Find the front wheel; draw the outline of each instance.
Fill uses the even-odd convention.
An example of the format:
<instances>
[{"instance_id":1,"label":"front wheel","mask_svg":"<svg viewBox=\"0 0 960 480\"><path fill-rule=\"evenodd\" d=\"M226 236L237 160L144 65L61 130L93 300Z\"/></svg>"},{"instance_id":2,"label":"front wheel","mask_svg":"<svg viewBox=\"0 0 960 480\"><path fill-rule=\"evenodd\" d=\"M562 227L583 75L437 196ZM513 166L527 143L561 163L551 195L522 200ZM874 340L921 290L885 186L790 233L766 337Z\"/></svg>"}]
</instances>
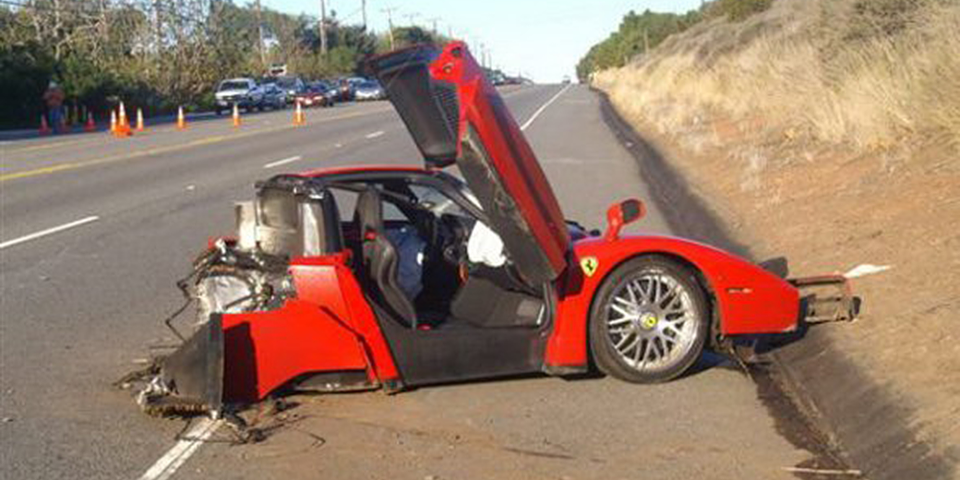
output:
<instances>
[{"instance_id":1,"label":"front wheel","mask_svg":"<svg viewBox=\"0 0 960 480\"><path fill-rule=\"evenodd\" d=\"M663 382L676 378L692 366L701 356L709 331L710 313L706 297L693 272L677 262L661 256L643 256L628 261L614 270L599 288L592 306L589 328L591 351L598 368L604 373L626 381L641 383Z\"/></svg>"}]
</instances>

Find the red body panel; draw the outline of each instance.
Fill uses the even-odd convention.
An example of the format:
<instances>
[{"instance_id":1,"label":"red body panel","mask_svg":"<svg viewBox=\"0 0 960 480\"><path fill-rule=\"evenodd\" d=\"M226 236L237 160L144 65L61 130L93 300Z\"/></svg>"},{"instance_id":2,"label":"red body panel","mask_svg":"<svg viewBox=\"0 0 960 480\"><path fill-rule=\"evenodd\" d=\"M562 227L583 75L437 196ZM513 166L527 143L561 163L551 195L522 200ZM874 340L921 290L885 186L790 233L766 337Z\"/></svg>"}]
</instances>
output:
<instances>
[{"instance_id":1,"label":"red body panel","mask_svg":"<svg viewBox=\"0 0 960 480\"><path fill-rule=\"evenodd\" d=\"M408 166L404 165L361 165L357 166L347 166L325 167L307 171L297 174L304 177L318 178L328 175L333 175L370 172L426 172L425 168L412 165Z\"/></svg>"},{"instance_id":2,"label":"red body panel","mask_svg":"<svg viewBox=\"0 0 960 480\"><path fill-rule=\"evenodd\" d=\"M584 275L583 269L571 266L557 282L559 301L555 327L547 347L545 363L553 367L582 366L587 363L587 326L593 297L607 275L621 263L640 254L662 254L680 258L699 270L715 298L715 306L719 315L721 332L726 335L757 333L778 333L792 330L796 327L800 313L799 292L786 281L745 260L715 248L679 238L652 236L632 236L610 241L598 238L585 239L574 244L574 265L578 265L581 258L594 257L598 266L591 276Z\"/></svg>"},{"instance_id":3,"label":"red body panel","mask_svg":"<svg viewBox=\"0 0 960 480\"><path fill-rule=\"evenodd\" d=\"M507 110L499 94L486 78L483 72L462 42L452 42L446 46L441 54L430 66L430 73L435 79L456 84L460 110L459 133L461 140L470 126L477 132L507 192L513 199L529 230L553 269L553 279L566 268L566 255L569 245L569 238L563 214L547 179L538 162L534 153L513 117ZM458 142L458 157L462 145Z\"/></svg>"},{"instance_id":4,"label":"red body panel","mask_svg":"<svg viewBox=\"0 0 960 480\"><path fill-rule=\"evenodd\" d=\"M366 362L354 334L331 313L315 304L298 300L289 300L280 310L223 315L224 343L224 400L228 402L252 402L260 400L274 390L303 373L324 371L365 369Z\"/></svg>"},{"instance_id":5,"label":"red body panel","mask_svg":"<svg viewBox=\"0 0 960 480\"><path fill-rule=\"evenodd\" d=\"M345 264L347 258L345 254L294 260L290 268L297 290L297 298L288 300L279 310L223 315L225 382L224 399L229 402L255 402L301 374L326 371L367 370L373 384L398 378L398 372L373 314L352 274Z\"/></svg>"}]
</instances>

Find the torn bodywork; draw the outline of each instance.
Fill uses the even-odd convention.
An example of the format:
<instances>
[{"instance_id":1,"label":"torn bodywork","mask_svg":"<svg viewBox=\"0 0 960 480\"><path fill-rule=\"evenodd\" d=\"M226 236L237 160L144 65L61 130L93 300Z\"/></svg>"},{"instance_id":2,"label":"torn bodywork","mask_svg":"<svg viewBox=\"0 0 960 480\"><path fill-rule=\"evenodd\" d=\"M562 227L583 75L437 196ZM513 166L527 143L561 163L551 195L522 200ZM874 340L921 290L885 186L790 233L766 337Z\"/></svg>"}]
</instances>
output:
<instances>
[{"instance_id":1,"label":"torn bodywork","mask_svg":"<svg viewBox=\"0 0 960 480\"><path fill-rule=\"evenodd\" d=\"M191 274L177 283L186 300L185 305L164 322L182 343L173 352L155 358L149 367L124 378L120 383L137 389L137 401L147 413L161 415L192 413L200 411L218 412L228 403L246 403L258 400L275 388L291 380L306 389L334 390L368 387L364 361L354 338L336 320L323 316L322 305L333 299L314 289L316 277L336 271L334 264L347 261L343 256L323 257L327 252L342 250L337 240L322 236L323 228L316 225L325 221L316 205L324 202L322 190L303 187L302 183L279 177L258 186L257 201L237 204L237 237L212 240L208 248L194 260ZM291 259L302 259L305 254L328 259L329 266L316 261L291 265ZM191 305L195 306L195 320L173 324ZM295 278L305 287L304 299L298 298ZM328 348L339 337L344 345ZM321 379L313 378L312 372L327 374ZM356 371L362 374L363 381L356 381ZM353 350L354 355L344 354L343 350ZM261 362L271 356L277 361ZM294 363L293 367L283 369L286 363ZM297 355L298 346L306 351Z\"/></svg>"}]
</instances>

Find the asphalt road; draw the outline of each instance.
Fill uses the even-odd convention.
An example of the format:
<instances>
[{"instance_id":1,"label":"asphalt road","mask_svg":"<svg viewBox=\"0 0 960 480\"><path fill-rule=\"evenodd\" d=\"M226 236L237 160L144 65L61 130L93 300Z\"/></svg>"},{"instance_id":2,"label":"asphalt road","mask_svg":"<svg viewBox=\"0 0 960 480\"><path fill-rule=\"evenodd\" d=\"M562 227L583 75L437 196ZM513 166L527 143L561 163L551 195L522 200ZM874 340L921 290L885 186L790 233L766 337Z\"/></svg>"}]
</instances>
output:
<instances>
[{"instance_id":1,"label":"asphalt road","mask_svg":"<svg viewBox=\"0 0 960 480\"><path fill-rule=\"evenodd\" d=\"M191 123L187 132L162 125L122 141L100 133L0 143L0 479L93 478L140 478L174 447L183 422L151 418L141 414L127 393L112 389L110 383L134 366L131 361L146 355L145 346L168 335L160 323L182 300L174 285L209 236L231 232L233 201L250 199L253 181L274 174L323 166L371 163L419 163L417 150L388 102L379 102L308 111L308 126L291 127L291 110L246 116L242 127L233 129L228 118ZM791 478L780 469L808 458L778 434L751 381L731 368L708 368L677 381L657 386L636 386L609 379L566 380L542 377L427 388L390 396L379 393L297 397L289 418L298 418L258 445L228 446L223 427L191 454L171 478L644 478ZM566 214L590 227L601 227L609 203L628 197L649 198L636 164L601 121L596 95L581 86L542 85L505 90L505 100L525 130L550 178ZM649 216L633 229L666 232L666 224L652 204ZM73 227L15 243L26 236L65 224Z\"/></svg>"}]
</instances>

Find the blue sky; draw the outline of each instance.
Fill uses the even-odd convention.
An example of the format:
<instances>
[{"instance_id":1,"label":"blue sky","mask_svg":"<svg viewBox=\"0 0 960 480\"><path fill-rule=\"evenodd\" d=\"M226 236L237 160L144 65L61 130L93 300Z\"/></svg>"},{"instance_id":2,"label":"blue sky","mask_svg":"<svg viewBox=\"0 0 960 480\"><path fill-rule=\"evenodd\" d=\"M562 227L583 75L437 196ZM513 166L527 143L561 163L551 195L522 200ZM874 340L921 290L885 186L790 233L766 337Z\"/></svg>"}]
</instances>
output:
<instances>
[{"instance_id":1,"label":"blue sky","mask_svg":"<svg viewBox=\"0 0 960 480\"><path fill-rule=\"evenodd\" d=\"M445 33L451 28L455 38L468 39L475 56L479 59L478 46L481 42L490 52L494 65L511 74L521 72L539 82L556 82L566 74L573 78L575 64L593 44L607 37L618 25L623 15L632 9L639 13L646 9L664 12L684 12L699 5L702 0L602 0L598 1L582 0L527 1L519 0L453 1L448 0L367 0L368 25L379 33L387 30L387 15L381 11L387 7L396 7L393 16L394 26L409 25L411 21L408 15L415 15L412 22L429 28L437 17L438 29ZM306 13L319 16L320 0L262 0L263 6L289 13ZM338 17L349 23L361 23L360 0L327 0L327 8L335 10Z\"/></svg>"}]
</instances>

